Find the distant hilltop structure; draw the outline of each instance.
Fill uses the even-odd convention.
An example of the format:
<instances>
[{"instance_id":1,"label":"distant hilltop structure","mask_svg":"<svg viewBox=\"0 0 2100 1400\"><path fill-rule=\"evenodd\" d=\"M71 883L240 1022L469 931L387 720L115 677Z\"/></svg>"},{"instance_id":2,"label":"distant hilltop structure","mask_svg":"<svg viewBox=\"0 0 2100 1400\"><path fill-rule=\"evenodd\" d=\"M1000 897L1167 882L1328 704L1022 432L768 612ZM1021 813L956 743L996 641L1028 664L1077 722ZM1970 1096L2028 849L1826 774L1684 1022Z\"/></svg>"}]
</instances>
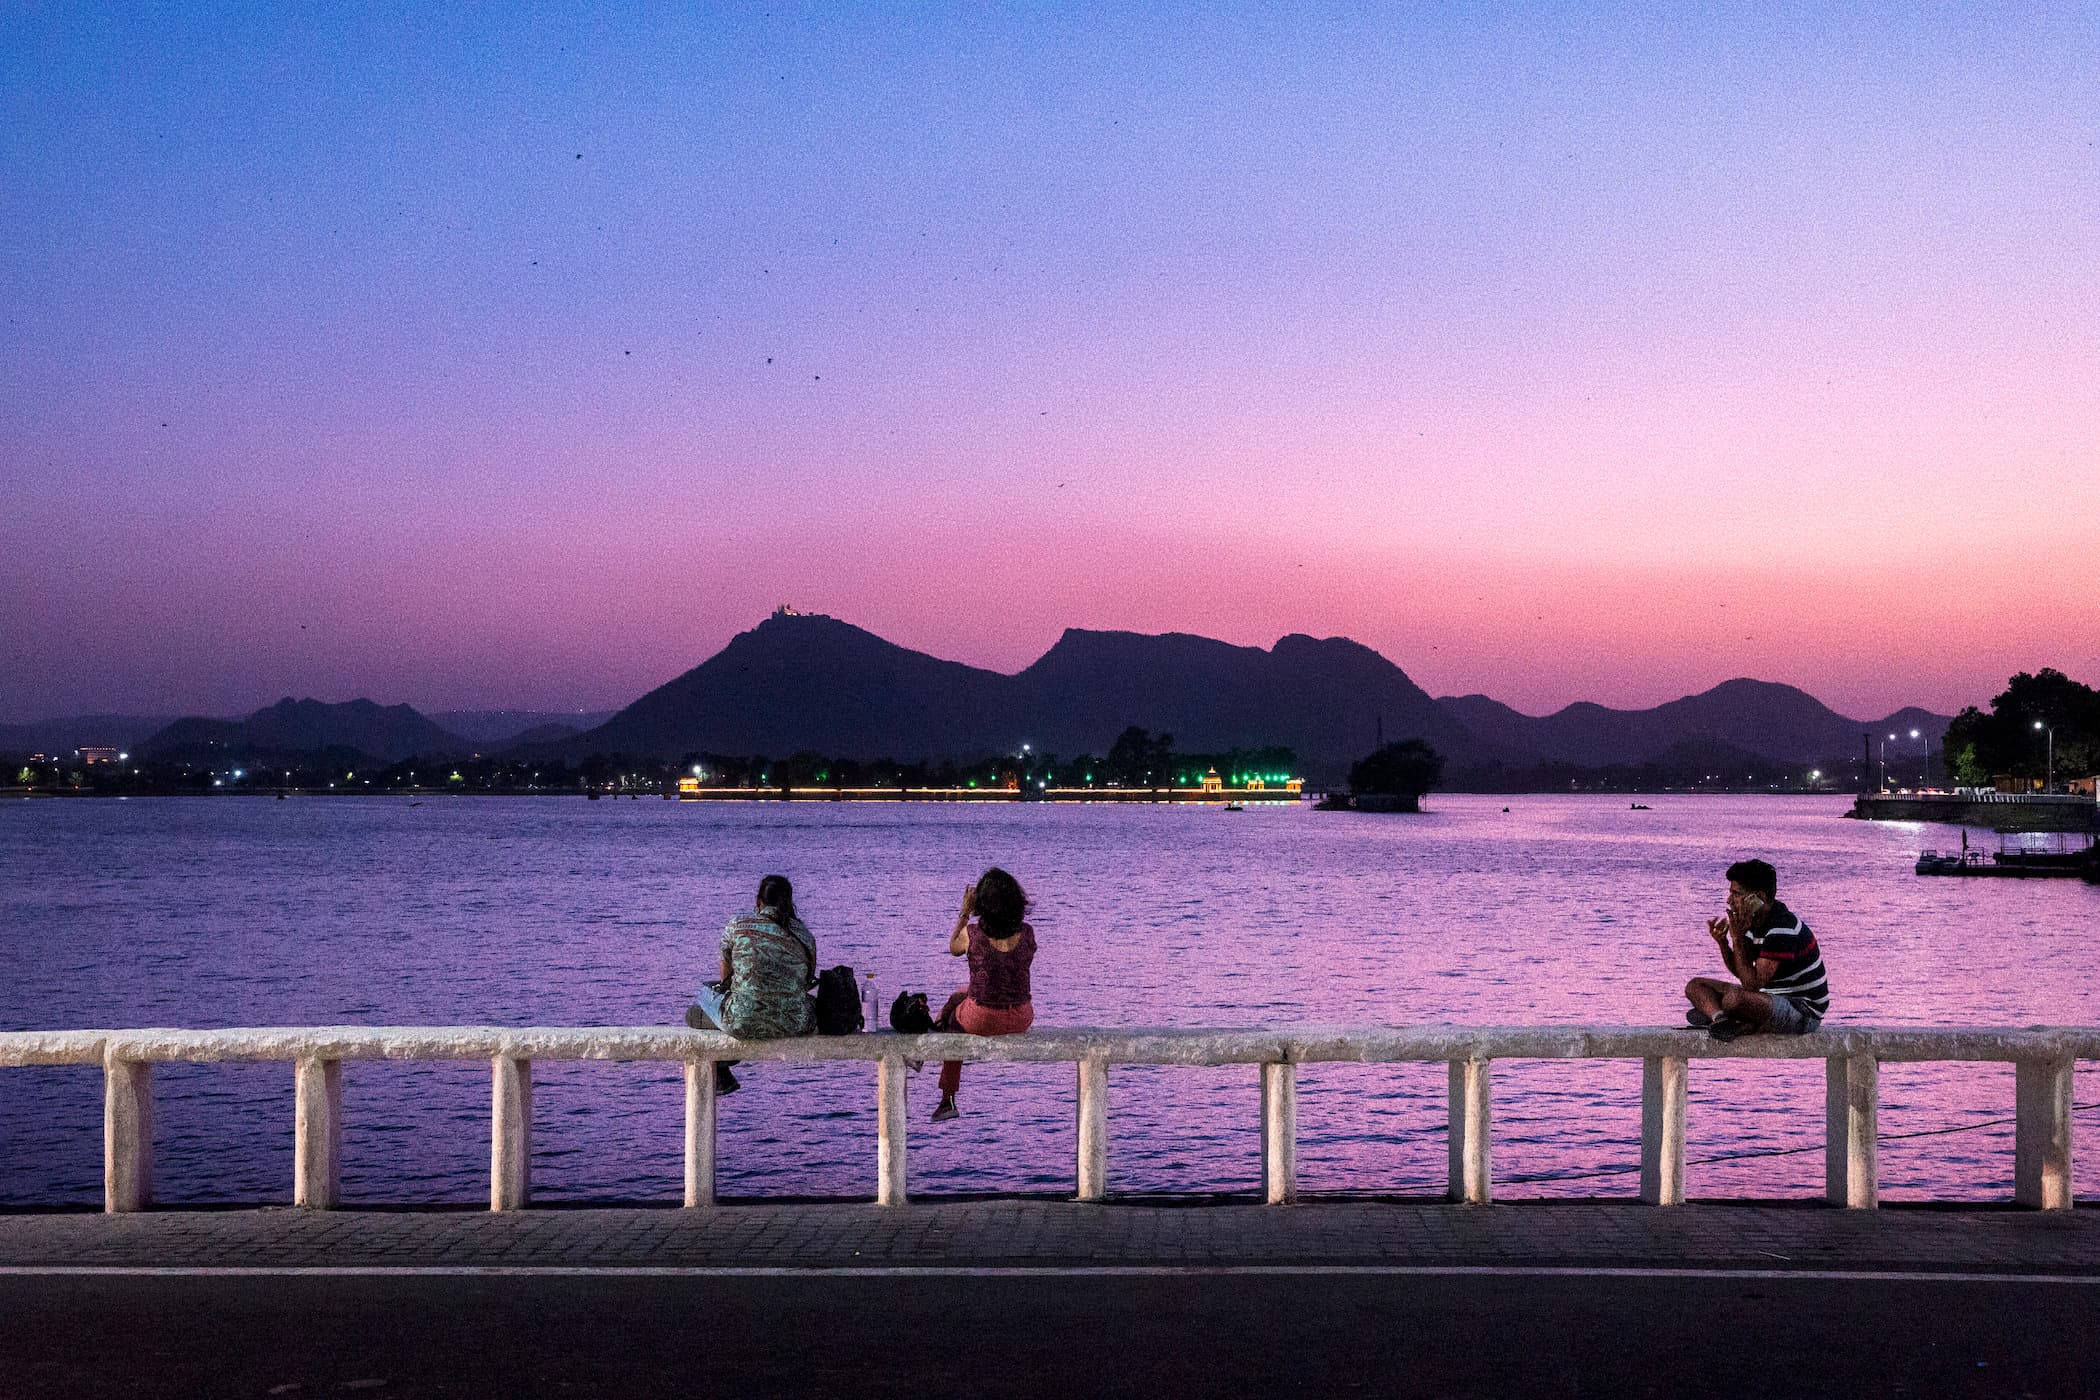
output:
<instances>
[{"instance_id":1,"label":"distant hilltop structure","mask_svg":"<svg viewBox=\"0 0 2100 1400\"><path fill-rule=\"evenodd\" d=\"M776 607L771 616L776 619L787 618L805 617L829 620L829 615L820 613L813 613L800 610L788 603L783 602Z\"/></svg>"}]
</instances>

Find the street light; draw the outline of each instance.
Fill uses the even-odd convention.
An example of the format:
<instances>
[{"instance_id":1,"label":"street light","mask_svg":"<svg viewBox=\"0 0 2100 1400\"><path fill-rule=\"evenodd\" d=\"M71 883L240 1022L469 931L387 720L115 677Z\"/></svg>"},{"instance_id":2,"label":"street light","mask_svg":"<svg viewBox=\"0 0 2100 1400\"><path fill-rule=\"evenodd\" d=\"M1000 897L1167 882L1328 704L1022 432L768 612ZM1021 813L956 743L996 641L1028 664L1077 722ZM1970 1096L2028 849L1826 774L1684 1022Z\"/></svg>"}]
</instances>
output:
<instances>
[{"instance_id":1,"label":"street light","mask_svg":"<svg viewBox=\"0 0 2100 1400\"><path fill-rule=\"evenodd\" d=\"M1928 775L1929 763L1929 739L1921 751L1921 766L1919 787L1922 791L1927 785L1926 780ZM1918 740L1922 737L1920 730L1914 728L1909 731L1909 737L1914 740Z\"/></svg>"},{"instance_id":2,"label":"street light","mask_svg":"<svg viewBox=\"0 0 2100 1400\"><path fill-rule=\"evenodd\" d=\"M1890 732L1881 742L1879 746L1879 757L1881 772L1880 789L1885 794L1888 790L1888 783L1886 765L1886 747L1888 742L1896 740L1898 736Z\"/></svg>"},{"instance_id":3,"label":"street light","mask_svg":"<svg viewBox=\"0 0 2100 1400\"><path fill-rule=\"evenodd\" d=\"M2045 732L2047 739L2047 760L2045 770L2045 784L2043 790L2045 794L2053 789L2053 727L2040 720L2036 720L2033 725L2034 729Z\"/></svg>"}]
</instances>

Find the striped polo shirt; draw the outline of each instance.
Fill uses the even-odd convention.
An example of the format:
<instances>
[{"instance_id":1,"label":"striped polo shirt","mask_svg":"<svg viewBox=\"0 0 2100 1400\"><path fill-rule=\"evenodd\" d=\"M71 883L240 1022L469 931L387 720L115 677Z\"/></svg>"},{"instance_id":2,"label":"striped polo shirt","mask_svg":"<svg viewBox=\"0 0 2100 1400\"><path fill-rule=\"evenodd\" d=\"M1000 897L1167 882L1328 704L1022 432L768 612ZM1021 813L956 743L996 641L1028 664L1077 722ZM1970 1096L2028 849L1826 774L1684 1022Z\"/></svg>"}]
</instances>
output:
<instances>
[{"instance_id":1,"label":"striped polo shirt","mask_svg":"<svg viewBox=\"0 0 2100 1400\"><path fill-rule=\"evenodd\" d=\"M1819 1018L1827 1015L1829 992L1826 974L1817 941L1807 925L1782 903L1775 901L1755 926L1744 934L1745 949L1753 961L1769 959L1779 964L1772 981L1763 986L1764 992L1788 997Z\"/></svg>"}]
</instances>

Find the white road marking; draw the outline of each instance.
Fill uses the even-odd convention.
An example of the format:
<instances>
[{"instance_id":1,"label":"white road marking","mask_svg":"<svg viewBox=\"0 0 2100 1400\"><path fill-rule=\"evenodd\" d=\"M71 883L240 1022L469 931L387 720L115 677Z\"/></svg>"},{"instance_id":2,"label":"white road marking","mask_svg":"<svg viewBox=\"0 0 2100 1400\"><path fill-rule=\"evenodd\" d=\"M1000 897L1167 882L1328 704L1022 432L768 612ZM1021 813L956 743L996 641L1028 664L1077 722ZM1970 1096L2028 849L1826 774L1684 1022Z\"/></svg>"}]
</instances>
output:
<instances>
[{"instance_id":1,"label":"white road marking","mask_svg":"<svg viewBox=\"0 0 2100 1400\"><path fill-rule=\"evenodd\" d=\"M1608 1267L1504 1265L1296 1265L1282 1264L1188 1265L980 1266L904 1265L889 1266L349 1265L159 1266L89 1265L0 1265L0 1277L51 1277L55 1276L193 1278L290 1277L532 1277L790 1279L985 1278L989 1279L1313 1276L1317 1277L1590 1278L1792 1281L2041 1284L2100 1284L2100 1273L2004 1273L1936 1270L1800 1269L1640 1266Z\"/></svg>"}]
</instances>

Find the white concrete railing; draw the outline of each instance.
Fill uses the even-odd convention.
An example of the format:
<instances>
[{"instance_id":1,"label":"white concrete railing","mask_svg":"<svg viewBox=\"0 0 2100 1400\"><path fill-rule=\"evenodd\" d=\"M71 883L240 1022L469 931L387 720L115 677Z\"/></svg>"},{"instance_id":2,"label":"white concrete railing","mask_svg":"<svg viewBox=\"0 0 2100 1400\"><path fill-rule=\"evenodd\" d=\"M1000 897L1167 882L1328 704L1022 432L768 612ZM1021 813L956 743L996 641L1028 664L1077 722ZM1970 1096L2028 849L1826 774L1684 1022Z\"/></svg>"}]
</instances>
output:
<instances>
[{"instance_id":1,"label":"white concrete railing","mask_svg":"<svg viewBox=\"0 0 2100 1400\"><path fill-rule=\"evenodd\" d=\"M1641 1198L1659 1206L1683 1202L1688 1062L1693 1059L1822 1059L1826 1061L1826 1197L1849 1208L1878 1205L1878 1068L1883 1061L1996 1061L2016 1065L2014 1200L2024 1206L2064 1210L2072 1204L2072 1084L2076 1061L2100 1059L2100 1027L1827 1029L1799 1037L1751 1036L1726 1045L1682 1029L1618 1027L1407 1027L1222 1030L1039 1029L1014 1037L872 1034L757 1042L679 1028L360 1028L169 1029L0 1032L0 1066L99 1064L105 1069L105 1208L112 1213L144 1209L152 1200L153 1065L172 1062L283 1061L295 1066L294 1204L329 1209L340 1200L342 1061L356 1059L435 1060L487 1059L492 1063L491 1209L519 1210L530 1198L532 1065L535 1060L662 1061L685 1065L685 1205L701 1208L715 1203L716 1061L873 1061L877 1066L879 1204L906 1201L906 1062L943 1060L1073 1063L1077 1071L1077 1199L1096 1202L1107 1193L1108 1067L1118 1064L1260 1066L1263 1193L1270 1204L1296 1197L1296 1068L1305 1063L1447 1062L1449 1069L1449 1197L1475 1205L1491 1201L1492 1062L1515 1059L1639 1059L1643 1061Z\"/></svg>"}]
</instances>

